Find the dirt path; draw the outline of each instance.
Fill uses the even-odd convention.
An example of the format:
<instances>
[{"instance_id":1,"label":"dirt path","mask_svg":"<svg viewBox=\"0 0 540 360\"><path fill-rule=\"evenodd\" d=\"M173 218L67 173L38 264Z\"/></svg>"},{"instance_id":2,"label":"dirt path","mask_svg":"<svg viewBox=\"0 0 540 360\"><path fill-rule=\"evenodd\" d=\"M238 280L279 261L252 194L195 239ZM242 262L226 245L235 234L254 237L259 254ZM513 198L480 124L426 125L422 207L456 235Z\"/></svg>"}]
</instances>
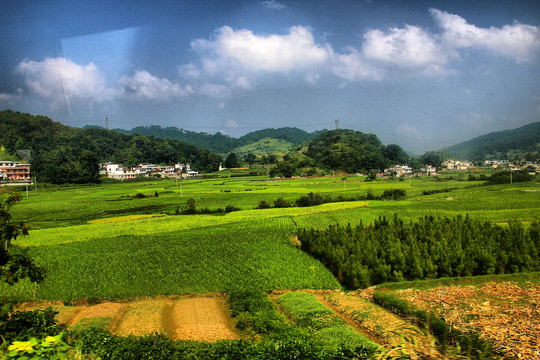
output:
<instances>
[{"instance_id":1,"label":"dirt path","mask_svg":"<svg viewBox=\"0 0 540 360\"><path fill-rule=\"evenodd\" d=\"M184 340L213 341L239 338L237 334L232 330L230 317L227 314L228 310L225 303L225 299L221 297L211 297L209 298L193 298L181 300L175 303L172 311L172 315L170 319L173 326L171 337L174 339Z\"/></svg>"},{"instance_id":2,"label":"dirt path","mask_svg":"<svg viewBox=\"0 0 540 360\"><path fill-rule=\"evenodd\" d=\"M333 304L325 299L324 295L319 294L315 294L318 301L334 312L334 314L340 318L348 324L359 333L366 337L372 341L378 344L383 344L384 342L381 338L376 335L365 328L361 327L358 323L339 311Z\"/></svg>"}]
</instances>

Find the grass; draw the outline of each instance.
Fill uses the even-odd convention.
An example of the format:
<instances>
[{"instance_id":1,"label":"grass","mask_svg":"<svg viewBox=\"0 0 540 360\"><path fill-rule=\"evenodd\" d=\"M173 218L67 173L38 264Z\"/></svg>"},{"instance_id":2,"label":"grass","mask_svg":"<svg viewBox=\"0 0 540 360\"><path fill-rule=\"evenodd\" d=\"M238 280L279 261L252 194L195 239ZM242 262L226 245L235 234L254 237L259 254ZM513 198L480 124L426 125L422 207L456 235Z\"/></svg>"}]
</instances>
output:
<instances>
[{"instance_id":1,"label":"grass","mask_svg":"<svg viewBox=\"0 0 540 360\"><path fill-rule=\"evenodd\" d=\"M68 301L80 298L108 298L201 292L223 291L232 285L256 283L266 289L339 288L339 284L321 264L294 247L289 239L298 227L326 227L330 224L371 222L380 216L392 217L395 212L404 220L415 219L426 214L449 216L468 213L471 217L503 223L512 219L526 222L540 218L540 192L532 191L539 187L535 182L489 186L475 186L482 182L458 181L461 174L451 178L412 178L411 182L390 180L367 182L361 177L348 177L346 193L340 176L289 180L270 180L265 177L191 179L180 182L164 179L141 182L122 182L97 185L38 187L12 209L13 221L25 221L30 226L30 235L18 238L16 244L28 247L37 261L47 269L47 280L38 286L24 282L18 286L0 288L0 292L6 299L15 300L47 299ZM279 197L292 200L312 192L334 196L366 195L368 191L376 195L393 188L405 189L409 196L403 201L366 201L330 203L314 207L254 210L261 199L271 203ZM190 215L180 216L174 215L176 207L185 205L188 198L195 198L197 208L221 209L228 205L237 206L242 210L226 214ZM450 192L422 195L422 191L455 188ZM137 193L145 194L146 198L135 198Z\"/></svg>"},{"instance_id":2,"label":"grass","mask_svg":"<svg viewBox=\"0 0 540 360\"><path fill-rule=\"evenodd\" d=\"M277 301L281 307L289 316L297 326L309 330L317 340L321 342L324 346L335 349L344 346L352 348L362 346L374 352L378 345L356 331L340 318L330 309L318 301L314 294L302 292L288 292L278 297Z\"/></svg>"},{"instance_id":3,"label":"grass","mask_svg":"<svg viewBox=\"0 0 540 360\"><path fill-rule=\"evenodd\" d=\"M179 230L149 235L124 235L89 239L81 241L31 247L33 257L47 270L48 274L44 282L35 287L27 283L0 289L2 293L16 301L40 299L69 301L81 298L117 298L141 296L215 292L222 292L234 286L260 284L266 289L285 288L341 288L338 283L326 268L291 244L284 230L279 231L279 224L274 221L263 222L251 221L186 230Z\"/></svg>"}]
</instances>

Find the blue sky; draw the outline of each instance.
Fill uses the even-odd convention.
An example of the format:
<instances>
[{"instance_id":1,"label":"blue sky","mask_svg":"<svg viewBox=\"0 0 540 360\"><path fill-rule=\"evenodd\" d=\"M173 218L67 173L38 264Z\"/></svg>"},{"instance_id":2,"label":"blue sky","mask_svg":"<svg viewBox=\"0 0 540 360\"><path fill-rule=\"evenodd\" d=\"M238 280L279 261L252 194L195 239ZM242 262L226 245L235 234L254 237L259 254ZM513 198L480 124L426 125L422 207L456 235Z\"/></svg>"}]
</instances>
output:
<instances>
[{"instance_id":1,"label":"blue sky","mask_svg":"<svg viewBox=\"0 0 540 360\"><path fill-rule=\"evenodd\" d=\"M109 118L109 128L129 128L141 125L175 126L189 130L213 133L220 131L236 137L261 128L293 126L310 131L334 127L334 120L339 118L341 127L377 134L384 144L396 143L415 153L438 149L493 131L517 127L540 120L540 8L537 1L380 1L376 0L288 1L267 0L259 1L21 1L3 0L0 5L0 108L45 115L70 126L105 125L105 117Z\"/></svg>"}]
</instances>

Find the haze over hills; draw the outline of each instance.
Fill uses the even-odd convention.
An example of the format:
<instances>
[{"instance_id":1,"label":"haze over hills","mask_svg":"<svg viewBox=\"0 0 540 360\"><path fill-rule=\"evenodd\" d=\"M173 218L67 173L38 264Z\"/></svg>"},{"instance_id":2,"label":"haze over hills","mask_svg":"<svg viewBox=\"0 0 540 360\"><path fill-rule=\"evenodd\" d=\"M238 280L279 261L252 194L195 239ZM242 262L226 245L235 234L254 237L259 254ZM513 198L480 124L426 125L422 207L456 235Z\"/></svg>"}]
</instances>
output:
<instances>
[{"instance_id":1,"label":"haze over hills","mask_svg":"<svg viewBox=\"0 0 540 360\"><path fill-rule=\"evenodd\" d=\"M477 161L488 159L515 157L524 157L531 161L537 160L540 156L540 122L535 122L518 128L490 133L472 139L440 150L442 152L450 156L462 159Z\"/></svg>"}]
</instances>

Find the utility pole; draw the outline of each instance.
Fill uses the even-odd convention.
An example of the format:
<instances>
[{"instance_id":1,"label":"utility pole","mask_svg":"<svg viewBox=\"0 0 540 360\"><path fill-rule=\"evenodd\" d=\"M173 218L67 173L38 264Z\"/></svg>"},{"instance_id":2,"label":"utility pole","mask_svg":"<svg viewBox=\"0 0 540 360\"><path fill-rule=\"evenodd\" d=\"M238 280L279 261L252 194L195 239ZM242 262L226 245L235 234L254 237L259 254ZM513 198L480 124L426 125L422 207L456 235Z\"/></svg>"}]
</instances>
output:
<instances>
[{"instance_id":1,"label":"utility pole","mask_svg":"<svg viewBox=\"0 0 540 360\"><path fill-rule=\"evenodd\" d=\"M109 127L109 123L107 115L106 117L106 128L108 131Z\"/></svg>"}]
</instances>

